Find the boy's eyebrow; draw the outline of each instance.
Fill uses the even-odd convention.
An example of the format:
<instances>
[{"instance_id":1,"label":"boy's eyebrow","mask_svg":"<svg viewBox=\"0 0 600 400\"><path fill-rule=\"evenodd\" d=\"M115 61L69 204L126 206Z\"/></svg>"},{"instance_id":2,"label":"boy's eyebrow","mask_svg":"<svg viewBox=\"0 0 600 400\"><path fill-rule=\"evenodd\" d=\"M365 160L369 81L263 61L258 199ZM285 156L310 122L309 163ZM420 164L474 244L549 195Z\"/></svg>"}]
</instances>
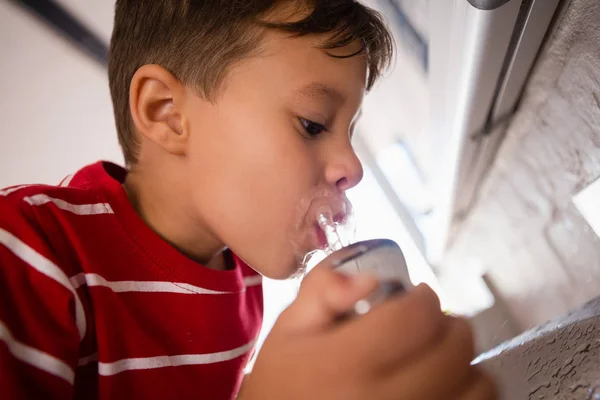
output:
<instances>
[{"instance_id":1,"label":"boy's eyebrow","mask_svg":"<svg viewBox=\"0 0 600 400\"><path fill-rule=\"evenodd\" d=\"M340 103L344 101L344 95L337 90L331 86L323 83L314 82L307 85L297 91L297 94L303 97L314 99L318 99L326 97L334 100Z\"/></svg>"}]
</instances>

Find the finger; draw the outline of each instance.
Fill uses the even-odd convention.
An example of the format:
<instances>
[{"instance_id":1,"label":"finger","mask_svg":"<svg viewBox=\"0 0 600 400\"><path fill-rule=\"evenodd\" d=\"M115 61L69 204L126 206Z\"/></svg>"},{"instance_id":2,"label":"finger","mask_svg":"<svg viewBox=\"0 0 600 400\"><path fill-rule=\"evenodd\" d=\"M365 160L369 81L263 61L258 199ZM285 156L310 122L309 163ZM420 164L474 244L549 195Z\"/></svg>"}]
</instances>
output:
<instances>
[{"instance_id":1,"label":"finger","mask_svg":"<svg viewBox=\"0 0 600 400\"><path fill-rule=\"evenodd\" d=\"M355 303L366 296L376 288L377 282L375 278L369 275L348 276L327 268L315 268L305 279L296 299L280 317L278 323L282 329L302 333L312 332L327 328L334 324L339 316L347 313L353 309Z\"/></svg>"},{"instance_id":2,"label":"finger","mask_svg":"<svg viewBox=\"0 0 600 400\"><path fill-rule=\"evenodd\" d=\"M490 376L484 373L476 369L473 376L460 395L455 398L458 400L495 400L499 398L497 387L495 383Z\"/></svg>"},{"instance_id":3,"label":"finger","mask_svg":"<svg viewBox=\"0 0 600 400\"><path fill-rule=\"evenodd\" d=\"M400 388L407 393L421 393L429 398L443 398L452 393L456 393L469 379L474 369L470 364L474 356L474 351L472 330L466 320L452 317L445 317L446 330L439 341L424 349L425 354L405 360L404 364L399 364L395 371L390 374L389 389Z\"/></svg>"},{"instance_id":4,"label":"finger","mask_svg":"<svg viewBox=\"0 0 600 400\"><path fill-rule=\"evenodd\" d=\"M366 314L355 318L340 325L335 334L339 333L340 343L353 343L344 351L366 363L368 367L374 367L383 368L391 364L396 364L400 360L407 358L418 352L423 348L429 346L442 335L443 322L445 317L441 310L439 299L427 285L419 285L413 291L390 298L372 309Z\"/></svg>"}]
</instances>

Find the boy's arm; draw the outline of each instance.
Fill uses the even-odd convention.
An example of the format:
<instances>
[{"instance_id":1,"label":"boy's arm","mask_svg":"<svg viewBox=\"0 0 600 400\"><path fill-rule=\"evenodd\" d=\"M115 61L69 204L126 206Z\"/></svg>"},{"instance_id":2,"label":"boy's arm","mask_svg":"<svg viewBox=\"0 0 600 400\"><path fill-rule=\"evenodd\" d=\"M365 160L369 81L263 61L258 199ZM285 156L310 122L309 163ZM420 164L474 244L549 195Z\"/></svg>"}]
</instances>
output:
<instances>
[{"instance_id":1,"label":"boy's arm","mask_svg":"<svg viewBox=\"0 0 600 400\"><path fill-rule=\"evenodd\" d=\"M72 398L75 372L77 364L80 339L85 333L85 317L82 306L67 276L45 242L42 233L28 222L19 208L0 196L0 393L7 398Z\"/></svg>"}]
</instances>

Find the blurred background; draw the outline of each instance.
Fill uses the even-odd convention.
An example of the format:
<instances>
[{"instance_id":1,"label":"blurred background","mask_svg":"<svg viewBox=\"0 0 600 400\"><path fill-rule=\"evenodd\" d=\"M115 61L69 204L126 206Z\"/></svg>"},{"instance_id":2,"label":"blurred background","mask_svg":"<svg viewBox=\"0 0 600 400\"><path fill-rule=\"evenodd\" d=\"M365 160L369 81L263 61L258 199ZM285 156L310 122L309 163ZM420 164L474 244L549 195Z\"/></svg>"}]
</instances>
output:
<instances>
[{"instance_id":1,"label":"blurred background","mask_svg":"<svg viewBox=\"0 0 600 400\"><path fill-rule=\"evenodd\" d=\"M482 352L528 329L563 314L600 295L600 151L600 1L591 0L363 0L383 14L395 36L398 52L394 67L367 98L362 119L357 130L355 147L365 166L365 180L349 195L355 207L358 239L388 237L399 243L406 256L413 282L428 282L440 295L444 309L470 317L476 331L478 350ZM114 1L104 0L6 0L0 1L0 115L3 125L0 137L0 187L25 183L58 183L64 176L99 159L123 163L115 132L106 69L106 51L111 33ZM266 282L265 287L265 334L281 310L293 299L298 282Z\"/></svg>"}]
</instances>

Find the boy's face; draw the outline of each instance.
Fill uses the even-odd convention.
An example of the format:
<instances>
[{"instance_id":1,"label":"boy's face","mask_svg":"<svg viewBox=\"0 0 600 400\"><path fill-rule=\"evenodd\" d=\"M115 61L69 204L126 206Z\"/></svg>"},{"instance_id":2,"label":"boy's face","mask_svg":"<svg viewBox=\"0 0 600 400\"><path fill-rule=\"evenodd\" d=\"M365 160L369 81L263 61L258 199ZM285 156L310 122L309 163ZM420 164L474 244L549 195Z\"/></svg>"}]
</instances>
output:
<instances>
[{"instance_id":1,"label":"boy's face","mask_svg":"<svg viewBox=\"0 0 600 400\"><path fill-rule=\"evenodd\" d=\"M366 63L364 57L334 58L318 47L325 38L314 36L291 38L277 32L267 32L260 55L247 58L230 69L217 100L211 103L194 94L191 89L183 108L185 123L190 132L186 172L196 216L216 238L261 274L273 278L285 278L297 271L299 257L321 245L317 236L315 194L326 193L332 201L362 179L362 167L351 146L351 135L362 103L366 81ZM357 43L339 51L340 55L354 53Z\"/></svg>"}]
</instances>

